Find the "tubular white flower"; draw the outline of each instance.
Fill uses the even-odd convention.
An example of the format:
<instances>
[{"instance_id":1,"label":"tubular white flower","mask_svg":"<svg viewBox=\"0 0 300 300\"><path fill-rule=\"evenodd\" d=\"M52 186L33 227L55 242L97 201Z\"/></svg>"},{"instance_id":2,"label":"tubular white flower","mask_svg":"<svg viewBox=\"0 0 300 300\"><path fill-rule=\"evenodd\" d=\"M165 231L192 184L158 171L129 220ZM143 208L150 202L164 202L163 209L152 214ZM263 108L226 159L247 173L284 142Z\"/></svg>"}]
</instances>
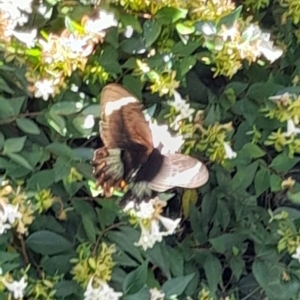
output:
<instances>
[{"instance_id":1,"label":"tubular white flower","mask_svg":"<svg viewBox=\"0 0 300 300\"><path fill-rule=\"evenodd\" d=\"M147 203L143 201L140 205L138 210L135 210L132 206L125 209L128 211L129 209L133 215L137 218L139 225L141 229L141 235L138 242L134 243L135 246L139 246L146 250L153 247L156 242L162 242L163 237L174 234L175 231L181 220L180 218L173 220L169 218L161 216L162 207L165 206L165 202L163 202L157 198L153 198ZM165 230L161 230L162 226Z\"/></svg>"},{"instance_id":2,"label":"tubular white flower","mask_svg":"<svg viewBox=\"0 0 300 300\"><path fill-rule=\"evenodd\" d=\"M8 222L12 225L18 220L21 219L22 215L18 210L18 206L15 206L10 204L6 204L4 207L5 212L6 214L6 218Z\"/></svg>"},{"instance_id":3,"label":"tubular white flower","mask_svg":"<svg viewBox=\"0 0 300 300\"><path fill-rule=\"evenodd\" d=\"M180 121L186 119L192 120L192 116L195 111L195 109L191 108L189 103L186 103L186 100L182 99L181 95L176 91L174 91L174 100L168 102L169 105L175 108L176 112L180 113L179 114L171 125L175 130L178 130Z\"/></svg>"},{"instance_id":4,"label":"tubular white flower","mask_svg":"<svg viewBox=\"0 0 300 300\"><path fill-rule=\"evenodd\" d=\"M153 288L149 290L150 294L150 300L163 300L165 296L165 293L164 293L156 288Z\"/></svg>"},{"instance_id":5,"label":"tubular white flower","mask_svg":"<svg viewBox=\"0 0 300 300\"><path fill-rule=\"evenodd\" d=\"M229 159L233 159L236 158L237 154L231 147L228 142L224 142L223 144L225 152L225 158Z\"/></svg>"},{"instance_id":6,"label":"tubular white flower","mask_svg":"<svg viewBox=\"0 0 300 300\"><path fill-rule=\"evenodd\" d=\"M184 141L183 137L180 135L176 136L172 136L169 131L167 125L159 125L154 121L155 122L150 121L149 124L150 129L152 133L153 140L153 144L155 148L162 146L160 150L162 154L173 153L174 153L178 152L182 145L183 145Z\"/></svg>"},{"instance_id":7,"label":"tubular white flower","mask_svg":"<svg viewBox=\"0 0 300 300\"><path fill-rule=\"evenodd\" d=\"M108 12L104 10L100 10L98 14L98 19L94 20L89 19L84 26L85 31L88 33L100 34L105 30L111 27L116 27L118 24L117 20L116 20L114 15L112 12Z\"/></svg>"},{"instance_id":8,"label":"tubular white flower","mask_svg":"<svg viewBox=\"0 0 300 300\"><path fill-rule=\"evenodd\" d=\"M24 292L26 287L28 283L26 281L25 277L22 277L20 281L14 281L11 283L7 282L4 278L2 281L5 286L13 295L14 299L22 299L24 296Z\"/></svg>"},{"instance_id":9,"label":"tubular white flower","mask_svg":"<svg viewBox=\"0 0 300 300\"><path fill-rule=\"evenodd\" d=\"M291 257L299 261L300 264L300 246L298 246L296 250L295 254L291 255L293 256Z\"/></svg>"},{"instance_id":10,"label":"tubular white flower","mask_svg":"<svg viewBox=\"0 0 300 300\"><path fill-rule=\"evenodd\" d=\"M100 285L96 288L93 287L93 285L94 277L92 277L89 282L86 290L84 294L84 300L117 300L124 294L119 292L115 292L106 282L98 279L95 281Z\"/></svg>"},{"instance_id":11,"label":"tubular white flower","mask_svg":"<svg viewBox=\"0 0 300 300\"><path fill-rule=\"evenodd\" d=\"M296 135L300 133L300 128L297 128L295 125L294 121L291 119L290 118L287 122L287 131L284 133L282 134L287 137L288 137L292 135Z\"/></svg>"},{"instance_id":12,"label":"tubular white flower","mask_svg":"<svg viewBox=\"0 0 300 300\"><path fill-rule=\"evenodd\" d=\"M17 39L23 43L29 48L34 47L35 45L37 33L37 31L38 30L34 29L29 32L21 32L13 30L12 33L13 36Z\"/></svg>"}]
</instances>

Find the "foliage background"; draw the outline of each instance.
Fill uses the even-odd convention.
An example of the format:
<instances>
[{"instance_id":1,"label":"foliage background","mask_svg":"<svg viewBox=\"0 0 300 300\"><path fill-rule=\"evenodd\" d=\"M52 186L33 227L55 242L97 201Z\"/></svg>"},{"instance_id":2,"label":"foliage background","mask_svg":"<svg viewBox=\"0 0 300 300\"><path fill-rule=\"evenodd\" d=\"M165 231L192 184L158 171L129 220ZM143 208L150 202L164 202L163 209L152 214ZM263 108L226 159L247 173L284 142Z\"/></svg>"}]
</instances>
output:
<instances>
[{"instance_id":1,"label":"foliage background","mask_svg":"<svg viewBox=\"0 0 300 300\"><path fill-rule=\"evenodd\" d=\"M38 39L30 46L30 40L15 33L7 37L4 33L8 23L5 11L5 1L1 1L1 43L2 55L0 71L0 139L1 203L17 205L23 217L0 236L0 265L3 278L18 280L25 274L28 282L24 299L82 299L91 274L100 274L115 290L123 292L125 300L150 299L149 289L155 287L165 292L165 299L220 299L300 299L300 262L292 256L300 245L299 219L300 189L299 181L300 141L299 137L300 95L300 5L298 0L242 0L235 3L226 0L190 1L166 1L122 0L111 3L101 2L101 7L115 14L118 25L105 29L102 36L84 33L83 17L91 15L98 4L87 2L48 0L43 3L27 1L21 10L28 17L21 31L37 29ZM99 103L98 94L107 82L121 82L144 102L146 108L150 108L159 124L171 124L179 113L167 104L175 89L188 98L190 104L196 111L192 118L185 118L173 132L181 133L185 141L182 151L199 157L210 168L210 181L197 191L175 190L164 214L172 218L183 217L180 227L175 234L145 251L133 245L139 238L139 229L131 225L117 204L118 196L113 200L101 198L94 187L90 162L94 150L102 145L98 135ZM279 49L270 47L271 63L257 50L262 39L261 31L255 35L250 24L259 24L260 28L271 33L271 38ZM74 57L58 44L66 27L65 37L88 36L86 43ZM226 158L224 143L229 143L238 156ZM12 297L4 284L0 284L0 300ZM110 262L110 247L113 243L117 249ZM222 29L237 28L232 36ZM287 93L273 102L268 98ZM287 128L288 121L295 127ZM252 29L242 36L247 28Z\"/></svg>"}]
</instances>

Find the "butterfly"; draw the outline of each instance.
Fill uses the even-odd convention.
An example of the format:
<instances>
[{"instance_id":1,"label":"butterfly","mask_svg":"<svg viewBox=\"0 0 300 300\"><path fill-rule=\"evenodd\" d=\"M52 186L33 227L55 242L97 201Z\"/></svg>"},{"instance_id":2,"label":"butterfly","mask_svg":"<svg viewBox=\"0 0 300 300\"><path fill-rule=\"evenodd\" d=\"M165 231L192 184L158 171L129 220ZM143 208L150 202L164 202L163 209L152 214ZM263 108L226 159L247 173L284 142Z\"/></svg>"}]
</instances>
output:
<instances>
[{"instance_id":1,"label":"butterfly","mask_svg":"<svg viewBox=\"0 0 300 300\"><path fill-rule=\"evenodd\" d=\"M100 130L100 134L104 147L97 149L94 153L94 157L92 162L93 168L93 174L96 180L98 186L101 186L106 197L110 197L115 189L130 185L130 188L123 198L125 202L129 200L135 200L137 203L150 197L153 192L164 192L174 187L195 188L202 186L208 181L209 175L208 170L204 164L195 158L180 153L161 155L159 148L154 148L151 130L142 111L142 107L138 99L122 86L115 83L105 85L100 96L100 109L101 113Z\"/></svg>"}]
</instances>

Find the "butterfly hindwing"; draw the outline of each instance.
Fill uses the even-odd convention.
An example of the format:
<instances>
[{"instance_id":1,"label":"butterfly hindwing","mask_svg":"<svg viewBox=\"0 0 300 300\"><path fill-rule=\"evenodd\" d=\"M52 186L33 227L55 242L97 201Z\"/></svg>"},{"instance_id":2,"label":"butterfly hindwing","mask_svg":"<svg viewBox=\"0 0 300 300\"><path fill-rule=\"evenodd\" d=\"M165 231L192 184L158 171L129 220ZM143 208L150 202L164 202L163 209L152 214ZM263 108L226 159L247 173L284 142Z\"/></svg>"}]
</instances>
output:
<instances>
[{"instance_id":1,"label":"butterfly hindwing","mask_svg":"<svg viewBox=\"0 0 300 300\"><path fill-rule=\"evenodd\" d=\"M195 188L199 187L203 185L208 181L209 175L208 171L206 167L203 163L196 159L190 156L176 153L177 154L170 154L164 155L163 163L160 170L156 176L149 183L149 187L154 190L159 192L163 192L171 188L176 187L191 188Z\"/></svg>"}]
</instances>

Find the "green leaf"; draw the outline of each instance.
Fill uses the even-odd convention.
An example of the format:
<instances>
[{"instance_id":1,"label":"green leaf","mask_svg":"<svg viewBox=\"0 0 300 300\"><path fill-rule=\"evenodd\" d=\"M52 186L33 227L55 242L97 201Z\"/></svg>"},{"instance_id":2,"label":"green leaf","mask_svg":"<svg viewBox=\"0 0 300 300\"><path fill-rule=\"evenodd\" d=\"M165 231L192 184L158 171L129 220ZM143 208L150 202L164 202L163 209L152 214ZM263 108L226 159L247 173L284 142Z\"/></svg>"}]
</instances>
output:
<instances>
[{"instance_id":1,"label":"green leaf","mask_svg":"<svg viewBox=\"0 0 300 300\"><path fill-rule=\"evenodd\" d=\"M30 164L24 157L19 154L13 153L7 153L7 156L13 161L19 165L29 170L32 170L33 168Z\"/></svg>"},{"instance_id":2,"label":"green leaf","mask_svg":"<svg viewBox=\"0 0 300 300\"><path fill-rule=\"evenodd\" d=\"M274 169L276 172L280 172L285 173L292 169L300 160L300 157L296 157L290 158L285 153L281 153L274 158L270 166L270 168Z\"/></svg>"},{"instance_id":3,"label":"green leaf","mask_svg":"<svg viewBox=\"0 0 300 300\"><path fill-rule=\"evenodd\" d=\"M38 253L44 255L52 255L72 250L72 244L65 238L53 232L46 230L43 230L32 233L26 240L26 244L33 252Z\"/></svg>"},{"instance_id":4,"label":"green leaf","mask_svg":"<svg viewBox=\"0 0 300 300\"><path fill-rule=\"evenodd\" d=\"M163 7L156 13L155 18L158 22L164 25L166 25L174 23L181 19L185 19L187 15L188 11L189 10L171 7Z\"/></svg>"},{"instance_id":5,"label":"green leaf","mask_svg":"<svg viewBox=\"0 0 300 300\"><path fill-rule=\"evenodd\" d=\"M40 130L39 128L32 120L24 118L18 118L17 120L16 118L16 123L19 128L25 133L36 135L40 134Z\"/></svg>"},{"instance_id":6,"label":"green leaf","mask_svg":"<svg viewBox=\"0 0 300 300\"><path fill-rule=\"evenodd\" d=\"M233 178L230 184L232 190L241 189L239 190L244 190L248 188L251 184L253 181L256 171L258 167L258 162L256 161L246 166L238 166L237 168L237 172Z\"/></svg>"},{"instance_id":7,"label":"green leaf","mask_svg":"<svg viewBox=\"0 0 300 300\"><path fill-rule=\"evenodd\" d=\"M256 174L254 181L255 192L257 197L259 196L269 188L270 178L271 174L270 173L267 169L263 168L261 168Z\"/></svg>"},{"instance_id":8,"label":"green leaf","mask_svg":"<svg viewBox=\"0 0 300 300\"><path fill-rule=\"evenodd\" d=\"M268 97L272 96L278 92L283 86L268 82L258 82L253 84L252 84L248 90L247 95L248 97L253 99L256 100L261 100Z\"/></svg>"},{"instance_id":9,"label":"green leaf","mask_svg":"<svg viewBox=\"0 0 300 300\"><path fill-rule=\"evenodd\" d=\"M245 269L245 262L241 256L232 256L229 260L229 265L232 271L234 276L235 276L236 280L239 280L242 274L244 269Z\"/></svg>"},{"instance_id":10,"label":"green leaf","mask_svg":"<svg viewBox=\"0 0 300 300\"><path fill-rule=\"evenodd\" d=\"M218 283L221 281L222 277L222 267L220 262L214 255L210 254L209 254L206 259L203 266L210 290L210 291L214 293L217 289Z\"/></svg>"},{"instance_id":11,"label":"green leaf","mask_svg":"<svg viewBox=\"0 0 300 300\"><path fill-rule=\"evenodd\" d=\"M86 215L84 215L82 219L82 223L85 230L86 234L88 238L91 243L95 243L96 241L96 232L95 225L91 219Z\"/></svg>"},{"instance_id":12,"label":"green leaf","mask_svg":"<svg viewBox=\"0 0 300 300\"><path fill-rule=\"evenodd\" d=\"M63 102L58 102L52 105L50 109L51 115L52 116L57 115L57 116L61 115L62 116L66 116L74 114L78 112L82 109L83 105L79 102L75 102L65 101Z\"/></svg>"},{"instance_id":13,"label":"green leaf","mask_svg":"<svg viewBox=\"0 0 300 300\"><path fill-rule=\"evenodd\" d=\"M300 192L293 193L289 191L288 190L287 195L288 199L293 203L297 204L298 206L300 203Z\"/></svg>"},{"instance_id":14,"label":"green leaf","mask_svg":"<svg viewBox=\"0 0 300 300\"><path fill-rule=\"evenodd\" d=\"M185 35L192 34L195 30L195 28L193 24L190 24L187 22L183 23L180 23L176 24L176 30L177 30L179 34Z\"/></svg>"},{"instance_id":15,"label":"green leaf","mask_svg":"<svg viewBox=\"0 0 300 300\"><path fill-rule=\"evenodd\" d=\"M175 295L179 296L183 293L187 286L193 278L196 275L194 274L195 273L184 276L180 276L175 278L173 278L167 281L163 284L162 289L165 294L165 297L168 298Z\"/></svg>"},{"instance_id":16,"label":"green leaf","mask_svg":"<svg viewBox=\"0 0 300 300\"><path fill-rule=\"evenodd\" d=\"M228 206L228 204L224 201L219 199L218 201L218 205L216 215L216 217L223 229L226 229L229 224L230 220L230 212Z\"/></svg>"},{"instance_id":17,"label":"green leaf","mask_svg":"<svg viewBox=\"0 0 300 300\"><path fill-rule=\"evenodd\" d=\"M10 102L4 98L0 96L0 108L1 106L0 113L0 119L7 119L15 115L14 109Z\"/></svg>"},{"instance_id":18,"label":"green leaf","mask_svg":"<svg viewBox=\"0 0 300 300\"><path fill-rule=\"evenodd\" d=\"M265 262L259 259L256 259L253 264L253 274L259 285L263 288L267 295L270 299L283 300L290 299L291 295L298 295L300 288L300 283L298 278L292 278L288 281L283 281L282 276L283 272L286 272L286 267L282 264L275 263L269 262Z\"/></svg>"},{"instance_id":19,"label":"green leaf","mask_svg":"<svg viewBox=\"0 0 300 300\"><path fill-rule=\"evenodd\" d=\"M219 30L224 26L228 29L232 28L232 27L234 24L239 18L243 7L242 6L238 6L234 11L227 15L223 17L218 21L217 26L218 30Z\"/></svg>"},{"instance_id":20,"label":"green leaf","mask_svg":"<svg viewBox=\"0 0 300 300\"><path fill-rule=\"evenodd\" d=\"M159 36L161 32L162 27L161 24L154 20L148 20L144 23L143 28L143 35L145 39L145 47L148 48L156 41Z\"/></svg>"},{"instance_id":21,"label":"green leaf","mask_svg":"<svg viewBox=\"0 0 300 300\"><path fill-rule=\"evenodd\" d=\"M171 278L170 269L170 263L168 255L168 252L165 243L156 243L153 247L146 250L147 255L150 259L152 264L156 265L160 268L167 278Z\"/></svg>"},{"instance_id":22,"label":"green leaf","mask_svg":"<svg viewBox=\"0 0 300 300\"><path fill-rule=\"evenodd\" d=\"M14 138L10 138L6 140L5 139L3 150L3 154L16 153L20 152L23 148L27 137L25 135L24 137Z\"/></svg>"},{"instance_id":23,"label":"green leaf","mask_svg":"<svg viewBox=\"0 0 300 300\"><path fill-rule=\"evenodd\" d=\"M144 262L141 266L136 269L128 274L124 279L122 286L123 290L125 294L133 294L137 292L141 289L142 289L147 279L147 274L148 262Z\"/></svg>"},{"instance_id":24,"label":"green leaf","mask_svg":"<svg viewBox=\"0 0 300 300\"><path fill-rule=\"evenodd\" d=\"M84 30L82 26L78 23L73 20L68 16L65 16L65 26L68 30L68 31L72 33L76 32L80 33L84 33Z\"/></svg>"},{"instance_id":25,"label":"green leaf","mask_svg":"<svg viewBox=\"0 0 300 300\"><path fill-rule=\"evenodd\" d=\"M281 190L281 184L282 180L281 177L275 174L272 174L270 178L270 182L271 192L277 192Z\"/></svg>"},{"instance_id":26,"label":"green leaf","mask_svg":"<svg viewBox=\"0 0 300 300\"><path fill-rule=\"evenodd\" d=\"M19 114L24 103L26 99L26 96L18 96L20 97L15 97L10 99L9 101L12 106L14 110L14 115L18 115Z\"/></svg>"},{"instance_id":27,"label":"green leaf","mask_svg":"<svg viewBox=\"0 0 300 300\"><path fill-rule=\"evenodd\" d=\"M50 111L45 114L47 115L45 115L48 122L51 127L60 134L60 135L65 136L67 132L65 119L62 117L57 115Z\"/></svg>"},{"instance_id":28,"label":"green leaf","mask_svg":"<svg viewBox=\"0 0 300 300\"><path fill-rule=\"evenodd\" d=\"M134 243L138 241L139 237L140 234L134 229L130 227L127 227L123 226L118 230L120 231L109 231L107 234L108 239L112 242L118 245L120 249L121 249L129 254L133 257L140 262L143 262L143 257L142 259L141 251L138 247L134 246Z\"/></svg>"},{"instance_id":29,"label":"green leaf","mask_svg":"<svg viewBox=\"0 0 300 300\"><path fill-rule=\"evenodd\" d=\"M172 53L182 55L188 56L192 54L196 49L200 47L199 43L194 41L190 41L186 44L185 44L181 41L174 45L174 46L172 49Z\"/></svg>"},{"instance_id":30,"label":"green leaf","mask_svg":"<svg viewBox=\"0 0 300 300\"><path fill-rule=\"evenodd\" d=\"M50 170L43 170L35 173L33 176L28 179L27 184L27 188L32 190L41 189L45 189L51 186L54 182L54 172L51 168Z\"/></svg>"},{"instance_id":31,"label":"green leaf","mask_svg":"<svg viewBox=\"0 0 300 300\"><path fill-rule=\"evenodd\" d=\"M79 160L79 158L70 147L65 144L57 142L54 142L50 144L44 148L49 151L55 155L59 157L62 157L69 158L72 160Z\"/></svg>"},{"instance_id":32,"label":"green leaf","mask_svg":"<svg viewBox=\"0 0 300 300\"><path fill-rule=\"evenodd\" d=\"M236 246L236 247L240 247L244 239L245 238L241 235L236 233L226 233L216 238L211 238L209 241L212 245L215 250L220 253L226 253L224 252L229 251L231 252L233 247Z\"/></svg>"},{"instance_id":33,"label":"green leaf","mask_svg":"<svg viewBox=\"0 0 300 300\"><path fill-rule=\"evenodd\" d=\"M141 93L143 86L140 80L137 78L130 75L125 75L122 82L124 86L125 87L137 97L138 99L142 99L142 93Z\"/></svg>"},{"instance_id":34,"label":"green leaf","mask_svg":"<svg viewBox=\"0 0 300 300\"><path fill-rule=\"evenodd\" d=\"M70 280L62 280L54 285L53 289L56 290L55 295L56 297L60 297L64 298L69 296L72 295L77 295L80 290L80 287L78 283L74 281Z\"/></svg>"}]
</instances>

